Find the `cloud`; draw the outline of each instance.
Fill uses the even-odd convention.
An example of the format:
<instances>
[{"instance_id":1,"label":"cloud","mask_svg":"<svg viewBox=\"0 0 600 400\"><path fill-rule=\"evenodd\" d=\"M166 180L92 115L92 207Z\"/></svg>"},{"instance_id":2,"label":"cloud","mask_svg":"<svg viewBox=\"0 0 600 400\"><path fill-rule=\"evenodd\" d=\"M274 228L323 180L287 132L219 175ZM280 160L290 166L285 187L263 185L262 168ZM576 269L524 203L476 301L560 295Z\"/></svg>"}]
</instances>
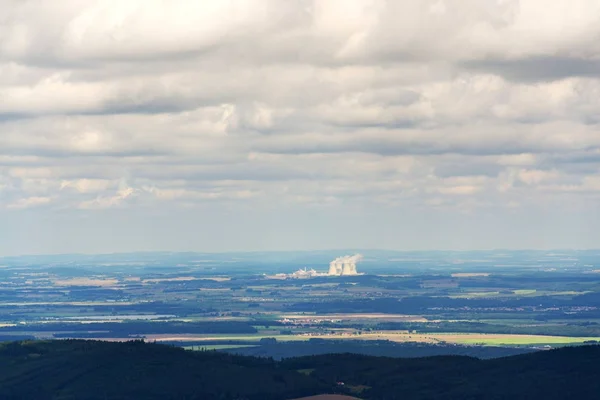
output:
<instances>
[{"instance_id":1,"label":"cloud","mask_svg":"<svg viewBox=\"0 0 600 400\"><path fill-rule=\"evenodd\" d=\"M465 63L465 67L477 71L481 71L490 72L504 77L510 80L530 82L535 82L552 81L572 77L596 77L600 76L600 60L596 59L576 58L567 58L545 56L522 59L512 60L482 60Z\"/></svg>"},{"instance_id":2,"label":"cloud","mask_svg":"<svg viewBox=\"0 0 600 400\"><path fill-rule=\"evenodd\" d=\"M51 202L51 198L47 197L26 197L28 198L23 198L16 201L7 205L7 208L12 209L22 209L39 206L47 204Z\"/></svg>"},{"instance_id":3,"label":"cloud","mask_svg":"<svg viewBox=\"0 0 600 400\"><path fill-rule=\"evenodd\" d=\"M516 1L444 0L403 1L237 0L225 2L101 1L63 0L50 2L0 0L3 13L0 25L0 211L19 208L70 214L101 215L111 210L140 210L150 216L168 209L215 207L225 213L251 209L286 209L295 214L320 208L353 214L374 208L387 217L399 206L411 210L483 213L494 210L554 209L559 199L547 193L559 193L585 212L600 191L595 179L600 169L600 75L600 7L595 0Z\"/></svg>"},{"instance_id":4,"label":"cloud","mask_svg":"<svg viewBox=\"0 0 600 400\"><path fill-rule=\"evenodd\" d=\"M99 196L95 198L81 202L78 207L81 209L101 209L114 207L119 206L126 200L135 196L136 192L133 188L129 187L123 187L116 192L116 194L107 196Z\"/></svg>"}]
</instances>

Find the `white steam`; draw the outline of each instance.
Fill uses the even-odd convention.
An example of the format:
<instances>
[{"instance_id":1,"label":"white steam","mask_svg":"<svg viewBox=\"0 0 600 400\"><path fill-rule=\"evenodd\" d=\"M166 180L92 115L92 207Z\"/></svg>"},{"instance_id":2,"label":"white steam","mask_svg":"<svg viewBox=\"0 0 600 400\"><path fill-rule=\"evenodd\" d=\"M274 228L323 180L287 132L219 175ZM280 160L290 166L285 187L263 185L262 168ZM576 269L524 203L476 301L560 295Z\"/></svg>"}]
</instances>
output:
<instances>
[{"instance_id":1,"label":"white steam","mask_svg":"<svg viewBox=\"0 0 600 400\"><path fill-rule=\"evenodd\" d=\"M357 275L358 273L355 265L363 259L363 256L360 254L356 254L351 256L345 256L339 257L334 260L330 262L330 266L329 270L328 275L332 276L336 276Z\"/></svg>"}]
</instances>

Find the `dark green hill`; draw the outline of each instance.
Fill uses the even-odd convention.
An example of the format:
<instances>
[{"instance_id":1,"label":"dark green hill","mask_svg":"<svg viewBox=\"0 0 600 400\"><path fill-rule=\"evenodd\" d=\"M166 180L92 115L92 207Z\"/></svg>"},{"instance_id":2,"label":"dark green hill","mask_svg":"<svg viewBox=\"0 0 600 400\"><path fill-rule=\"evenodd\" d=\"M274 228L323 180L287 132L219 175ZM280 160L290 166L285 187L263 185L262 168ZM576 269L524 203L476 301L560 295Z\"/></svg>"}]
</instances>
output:
<instances>
[{"instance_id":1,"label":"dark green hill","mask_svg":"<svg viewBox=\"0 0 600 400\"><path fill-rule=\"evenodd\" d=\"M62 341L10 343L0 347L0 399L70 400L97 399L187 399L281 399L299 397L326 392L331 386L319 382L315 379L290 370L282 369L272 360L237 356L214 352L194 352L168 346L139 342L113 343L96 341L66 340Z\"/></svg>"},{"instance_id":2,"label":"dark green hill","mask_svg":"<svg viewBox=\"0 0 600 400\"><path fill-rule=\"evenodd\" d=\"M482 360L461 356L443 356L407 359L376 357L346 354L312 356L286 360L282 362L288 369L312 369L311 376L324 381L341 381L348 385L370 387L362 392L362 397L372 399L559 399L600 399L600 346L582 346L564 348L489 360Z\"/></svg>"},{"instance_id":3,"label":"dark green hill","mask_svg":"<svg viewBox=\"0 0 600 400\"><path fill-rule=\"evenodd\" d=\"M600 393L600 346L573 347L490 360L481 360L469 357L451 356L404 359L344 354L314 356L290 359L278 362L268 359L236 356L218 352L193 352L168 346L138 342L116 343L76 340L10 343L0 346L0 399L62 399L178 399L291 399L322 393L354 394L364 399L596 399Z\"/></svg>"}]
</instances>

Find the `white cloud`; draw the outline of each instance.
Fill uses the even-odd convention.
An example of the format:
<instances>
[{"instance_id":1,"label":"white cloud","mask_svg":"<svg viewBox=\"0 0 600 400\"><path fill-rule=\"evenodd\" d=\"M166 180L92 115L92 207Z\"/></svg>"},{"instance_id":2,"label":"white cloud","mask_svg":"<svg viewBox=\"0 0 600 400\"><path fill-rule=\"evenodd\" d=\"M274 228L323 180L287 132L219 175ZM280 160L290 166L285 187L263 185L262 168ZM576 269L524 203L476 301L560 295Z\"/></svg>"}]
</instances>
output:
<instances>
[{"instance_id":1,"label":"white cloud","mask_svg":"<svg viewBox=\"0 0 600 400\"><path fill-rule=\"evenodd\" d=\"M16 201L7 205L8 209L22 209L44 205L52 201L52 199L48 197L26 197L28 198L23 198Z\"/></svg>"},{"instance_id":2,"label":"white cloud","mask_svg":"<svg viewBox=\"0 0 600 400\"><path fill-rule=\"evenodd\" d=\"M136 192L133 188L129 187L123 187L116 192L116 194L107 196L99 196L91 200L87 200L80 203L78 207L82 209L102 209L114 207L121 205L125 200L134 196L135 196Z\"/></svg>"},{"instance_id":3,"label":"white cloud","mask_svg":"<svg viewBox=\"0 0 600 400\"><path fill-rule=\"evenodd\" d=\"M62 181L60 185L60 189L72 188L81 193L90 193L101 192L105 191L110 188L114 184L110 180L100 179L79 179L75 180L66 180Z\"/></svg>"},{"instance_id":4,"label":"white cloud","mask_svg":"<svg viewBox=\"0 0 600 400\"><path fill-rule=\"evenodd\" d=\"M596 177L600 168L600 40L600 5L595 0L524 0L322 1L234 0L229 2L62 0L50 2L0 0L3 17L0 21L0 209L25 209L45 205L41 210L92 214L114 209L146 210L149 216L171 207L216 207L224 213L263 207L267 210L283 207L297 213L320 206L352 215L374 207L382 215L392 215L399 206L415 212L424 209L478 213L491 209L523 210L537 204L539 209L552 209L558 200L547 193L560 193L585 209L598 195Z\"/></svg>"}]
</instances>

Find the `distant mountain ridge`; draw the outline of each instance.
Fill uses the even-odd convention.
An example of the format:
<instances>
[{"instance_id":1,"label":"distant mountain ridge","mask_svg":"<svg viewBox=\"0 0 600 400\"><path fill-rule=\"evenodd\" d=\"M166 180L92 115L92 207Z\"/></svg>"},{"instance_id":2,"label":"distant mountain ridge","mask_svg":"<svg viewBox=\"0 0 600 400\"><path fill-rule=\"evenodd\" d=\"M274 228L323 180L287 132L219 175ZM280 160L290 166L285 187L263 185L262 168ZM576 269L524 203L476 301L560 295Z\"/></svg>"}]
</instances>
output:
<instances>
[{"instance_id":1,"label":"distant mountain ridge","mask_svg":"<svg viewBox=\"0 0 600 400\"><path fill-rule=\"evenodd\" d=\"M25 399L45 400L162 399L227 399L268 400L301 398L319 394L334 393L354 396L364 399L574 399L596 399L600 390L600 346L585 346L553 350L489 360L482 360L461 356L444 356L403 359L346 354L322 355L288 359L278 362L269 359L237 356L214 352L193 352L174 347L137 341L121 343L78 340L15 342L0 345L0 398L8 400Z\"/></svg>"}]
</instances>

